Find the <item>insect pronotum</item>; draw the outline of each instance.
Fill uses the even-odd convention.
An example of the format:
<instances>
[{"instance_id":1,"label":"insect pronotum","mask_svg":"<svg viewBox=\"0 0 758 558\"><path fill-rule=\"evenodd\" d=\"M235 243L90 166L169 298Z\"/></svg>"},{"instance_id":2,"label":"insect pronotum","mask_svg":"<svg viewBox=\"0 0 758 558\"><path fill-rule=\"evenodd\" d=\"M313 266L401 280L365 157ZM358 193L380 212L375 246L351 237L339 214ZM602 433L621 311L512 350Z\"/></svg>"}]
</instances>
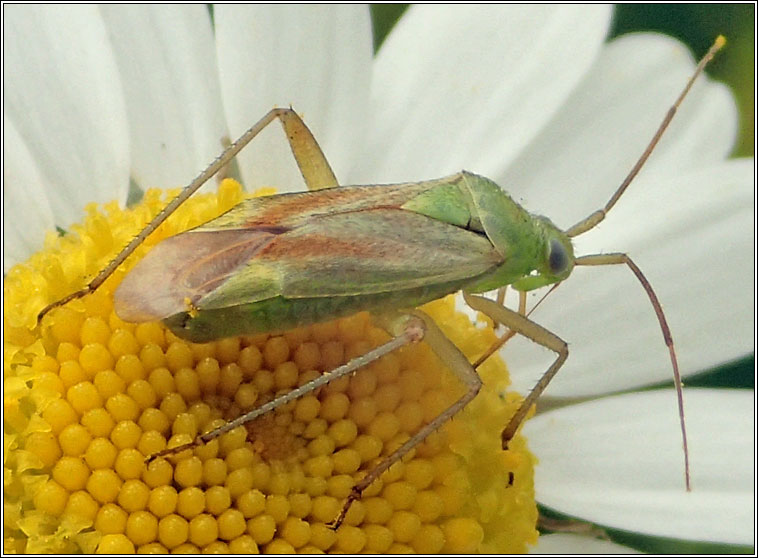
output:
<instances>
[{"instance_id":1,"label":"insect pronotum","mask_svg":"<svg viewBox=\"0 0 758 558\"><path fill-rule=\"evenodd\" d=\"M475 368L517 333L557 353L555 360L521 404L502 432L502 445L505 449L530 409L568 357L567 343L527 317L525 292L566 280L575 265L627 265L640 281L656 313L670 356L676 387L684 451L686 488L690 490L689 465L681 383L673 341L660 304L647 279L627 254L615 253L574 256L571 239L592 229L604 219L643 166L700 72L726 41L720 36L701 61L632 169L605 206L563 232L545 218L527 213L491 180L464 171L441 179L392 185L340 187L313 134L292 109L274 108L232 144L173 200L85 288L47 306L39 313L39 320L51 310L97 289L149 234L273 120L280 120L309 191L247 200L212 221L159 243L125 278L114 294L116 312L123 320L135 322L162 320L177 336L197 342L318 322L368 309L384 314L387 329L396 337L361 356L183 446L168 449L151 457L182 451L205 442L357 369L404 345L424 339L468 388L464 395L381 462L354 487L334 525L339 527L351 503L380 475L474 398L482 385ZM407 310L460 289L467 304L508 328L507 332L473 364L446 338L431 319L419 310ZM371 239L371 248L334 258L325 247L339 238L349 238L352 246L362 248L362 240ZM511 285L521 294L518 312L501 305L506 285ZM476 294L499 288L498 303ZM391 254L393 265L387 270L376 253ZM291 266L288 256L296 252L298 266Z\"/></svg>"}]
</instances>

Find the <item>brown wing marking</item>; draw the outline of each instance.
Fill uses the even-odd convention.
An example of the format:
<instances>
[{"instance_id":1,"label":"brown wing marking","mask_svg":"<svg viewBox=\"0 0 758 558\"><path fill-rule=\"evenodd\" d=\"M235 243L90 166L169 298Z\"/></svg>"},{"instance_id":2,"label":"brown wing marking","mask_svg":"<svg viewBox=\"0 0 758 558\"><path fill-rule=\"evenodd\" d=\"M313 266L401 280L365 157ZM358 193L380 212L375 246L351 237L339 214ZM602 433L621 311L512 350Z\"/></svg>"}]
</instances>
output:
<instances>
[{"instance_id":1,"label":"brown wing marking","mask_svg":"<svg viewBox=\"0 0 758 558\"><path fill-rule=\"evenodd\" d=\"M117 316L128 322L143 322L163 319L188 309L188 302L195 303L229 279L236 270L247 263L282 231L275 228L249 228L208 231L197 229L169 238L160 243L139 262L120 284L114 295L114 303ZM268 286L261 285L266 291Z\"/></svg>"},{"instance_id":2,"label":"brown wing marking","mask_svg":"<svg viewBox=\"0 0 758 558\"><path fill-rule=\"evenodd\" d=\"M219 309L265 300L261 285L276 285L270 289L271 296L302 298L367 295L462 281L486 273L501 264L500 257L486 237L409 211L382 208L317 217L306 223L274 238L222 285L199 302L199 309Z\"/></svg>"}]
</instances>

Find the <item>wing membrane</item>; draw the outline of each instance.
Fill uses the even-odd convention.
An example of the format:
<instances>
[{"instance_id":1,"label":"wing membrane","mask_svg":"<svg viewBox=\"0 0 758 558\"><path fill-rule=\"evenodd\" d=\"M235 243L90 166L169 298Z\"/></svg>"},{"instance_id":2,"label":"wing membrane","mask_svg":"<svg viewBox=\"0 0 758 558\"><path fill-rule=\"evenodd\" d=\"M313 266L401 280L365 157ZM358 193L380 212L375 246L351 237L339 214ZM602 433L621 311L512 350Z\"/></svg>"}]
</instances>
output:
<instances>
[{"instance_id":1,"label":"wing membrane","mask_svg":"<svg viewBox=\"0 0 758 558\"><path fill-rule=\"evenodd\" d=\"M199 227L161 242L127 276L115 293L116 312L124 320L136 322L160 319L188 310L190 301L197 309L219 309L262 301L276 297L299 298L370 295L464 281L485 273L502 263L499 255L484 235L402 207L419 196L438 188L454 186L458 176L423 183L335 188L300 194L290 194L246 200L223 215Z\"/></svg>"},{"instance_id":2,"label":"wing membrane","mask_svg":"<svg viewBox=\"0 0 758 558\"><path fill-rule=\"evenodd\" d=\"M194 304L221 286L236 273L237 269L249 262L277 235L266 229L243 229L206 232L198 229L171 237L158 244L139 262L121 283L114 294L114 303L117 314L121 319L132 322L141 322L162 319L188 309L188 300ZM255 296L265 298L275 295L278 284L272 275L261 272L247 290Z\"/></svg>"},{"instance_id":3,"label":"wing membrane","mask_svg":"<svg viewBox=\"0 0 758 558\"><path fill-rule=\"evenodd\" d=\"M485 236L412 212L390 207L341 213L313 218L303 225L273 237L244 267L240 267L225 283L202 299L197 306L202 309L221 308L262 300L268 297L255 285L259 278L275 275L279 294L288 298L325 297L382 293L475 277L492 269L500 263L500 257Z\"/></svg>"},{"instance_id":4,"label":"wing membrane","mask_svg":"<svg viewBox=\"0 0 758 558\"><path fill-rule=\"evenodd\" d=\"M423 192L450 184L453 177L422 182L375 186L347 186L308 192L289 193L266 197L253 198L245 200L222 215L202 225L199 229L208 230L222 230L255 227L278 227L295 228L323 216L366 210L382 207L398 208Z\"/></svg>"}]
</instances>

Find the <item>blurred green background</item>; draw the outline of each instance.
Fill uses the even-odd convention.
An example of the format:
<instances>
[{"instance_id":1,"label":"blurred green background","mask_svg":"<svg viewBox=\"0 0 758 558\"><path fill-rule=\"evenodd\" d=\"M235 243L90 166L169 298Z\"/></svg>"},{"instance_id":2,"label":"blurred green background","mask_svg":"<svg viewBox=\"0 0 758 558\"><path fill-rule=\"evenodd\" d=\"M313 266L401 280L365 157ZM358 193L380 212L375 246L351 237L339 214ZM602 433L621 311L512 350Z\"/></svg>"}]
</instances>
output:
<instances>
[{"instance_id":1,"label":"blurred green background","mask_svg":"<svg viewBox=\"0 0 758 558\"><path fill-rule=\"evenodd\" d=\"M740 112L740 137L734 153L738 156L752 156L754 143L754 104L755 96L754 85L755 69L754 48L755 4L683 4L679 5L621 5L616 7L612 31L612 37L634 31L649 30L658 31L674 36L689 46L697 58L704 54L717 35L721 34L727 37L727 46L708 67L707 72L713 77L729 85L735 94Z\"/></svg>"},{"instance_id":2,"label":"blurred green background","mask_svg":"<svg viewBox=\"0 0 758 558\"><path fill-rule=\"evenodd\" d=\"M740 133L732 156L754 156L755 44L755 4L627 4L616 6L609 39L626 33L642 31L657 31L673 36L688 45L695 57L701 58L719 34L727 37L727 45L705 70L711 77L725 83L732 89L740 111ZM755 553L752 547L695 542L644 536L618 530L606 530L614 541L647 553L662 554L696 554ZM755 369L754 354L688 379L687 386L755 389ZM375 50L379 50L384 39L408 5L371 5ZM542 508L540 513L556 519L571 519Z\"/></svg>"},{"instance_id":3,"label":"blurred green background","mask_svg":"<svg viewBox=\"0 0 758 558\"><path fill-rule=\"evenodd\" d=\"M673 36L689 46L694 55L698 58L704 54L719 34L727 37L727 45L707 68L708 74L730 86L735 94L740 112L740 137L734 152L735 156L752 156L754 141L754 81L755 71L754 44L755 4L626 4L616 6L609 39L634 31L657 31ZM391 28L407 8L408 4L379 4L371 6L375 50L378 50Z\"/></svg>"}]
</instances>

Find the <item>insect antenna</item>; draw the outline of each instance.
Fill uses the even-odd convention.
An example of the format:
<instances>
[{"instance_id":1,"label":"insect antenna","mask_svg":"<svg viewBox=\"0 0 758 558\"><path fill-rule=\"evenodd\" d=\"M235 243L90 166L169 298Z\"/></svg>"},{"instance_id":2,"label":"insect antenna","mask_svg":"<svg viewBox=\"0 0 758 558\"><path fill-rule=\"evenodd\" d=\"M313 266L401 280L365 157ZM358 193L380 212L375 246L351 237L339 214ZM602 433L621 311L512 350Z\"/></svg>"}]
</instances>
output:
<instances>
[{"instance_id":1,"label":"insect antenna","mask_svg":"<svg viewBox=\"0 0 758 558\"><path fill-rule=\"evenodd\" d=\"M687 491L691 490L688 447L685 421L681 378L672 336L661 305L650 283L639 268L627 254L619 253L580 256L575 259L575 265L613 265L622 264L627 265L641 283L655 311L670 356L677 395L680 425L682 435L685 467L685 483ZM565 234L569 237L576 237L590 230L603 221L607 214L620 198L637 175L656 146L672 120L683 100L689 92L694 82L717 52L726 44L724 36L719 36L699 63L682 91L663 119L651 140L634 166L603 208L596 211L567 230Z\"/></svg>"},{"instance_id":2,"label":"insect antenna","mask_svg":"<svg viewBox=\"0 0 758 558\"><path fill-rule=\"evenodd\" d=\"M725 45L726 39L720 35L700 61L686 85L675 102L670 108L651 140L638 160L622 183L604 207L594 212L565 231L566 235L571 238L578 236L590 230L603 221L607 214L620 198L644 165L672 120L683 100L689 92L695 81L718 51Z\"/></svg>"},{"instance_id":3,"label":"insect antenna","mask_svg":"<svg viewBox=\"0 0 758 558\"><path fill-rule=\"evenodd\" d=\"M669 353L672 366L677 397L680 425L682 435L685 466L685 483L687 491L691 490L688 447L685 420L682 387L682 383L672 337L661 305L651 285L640 269L627 254L619 253L585 255L575 259L575 265L605 265L626 264L632 271L642 285L655 311Z\"/></svg>"}]
</instances>

